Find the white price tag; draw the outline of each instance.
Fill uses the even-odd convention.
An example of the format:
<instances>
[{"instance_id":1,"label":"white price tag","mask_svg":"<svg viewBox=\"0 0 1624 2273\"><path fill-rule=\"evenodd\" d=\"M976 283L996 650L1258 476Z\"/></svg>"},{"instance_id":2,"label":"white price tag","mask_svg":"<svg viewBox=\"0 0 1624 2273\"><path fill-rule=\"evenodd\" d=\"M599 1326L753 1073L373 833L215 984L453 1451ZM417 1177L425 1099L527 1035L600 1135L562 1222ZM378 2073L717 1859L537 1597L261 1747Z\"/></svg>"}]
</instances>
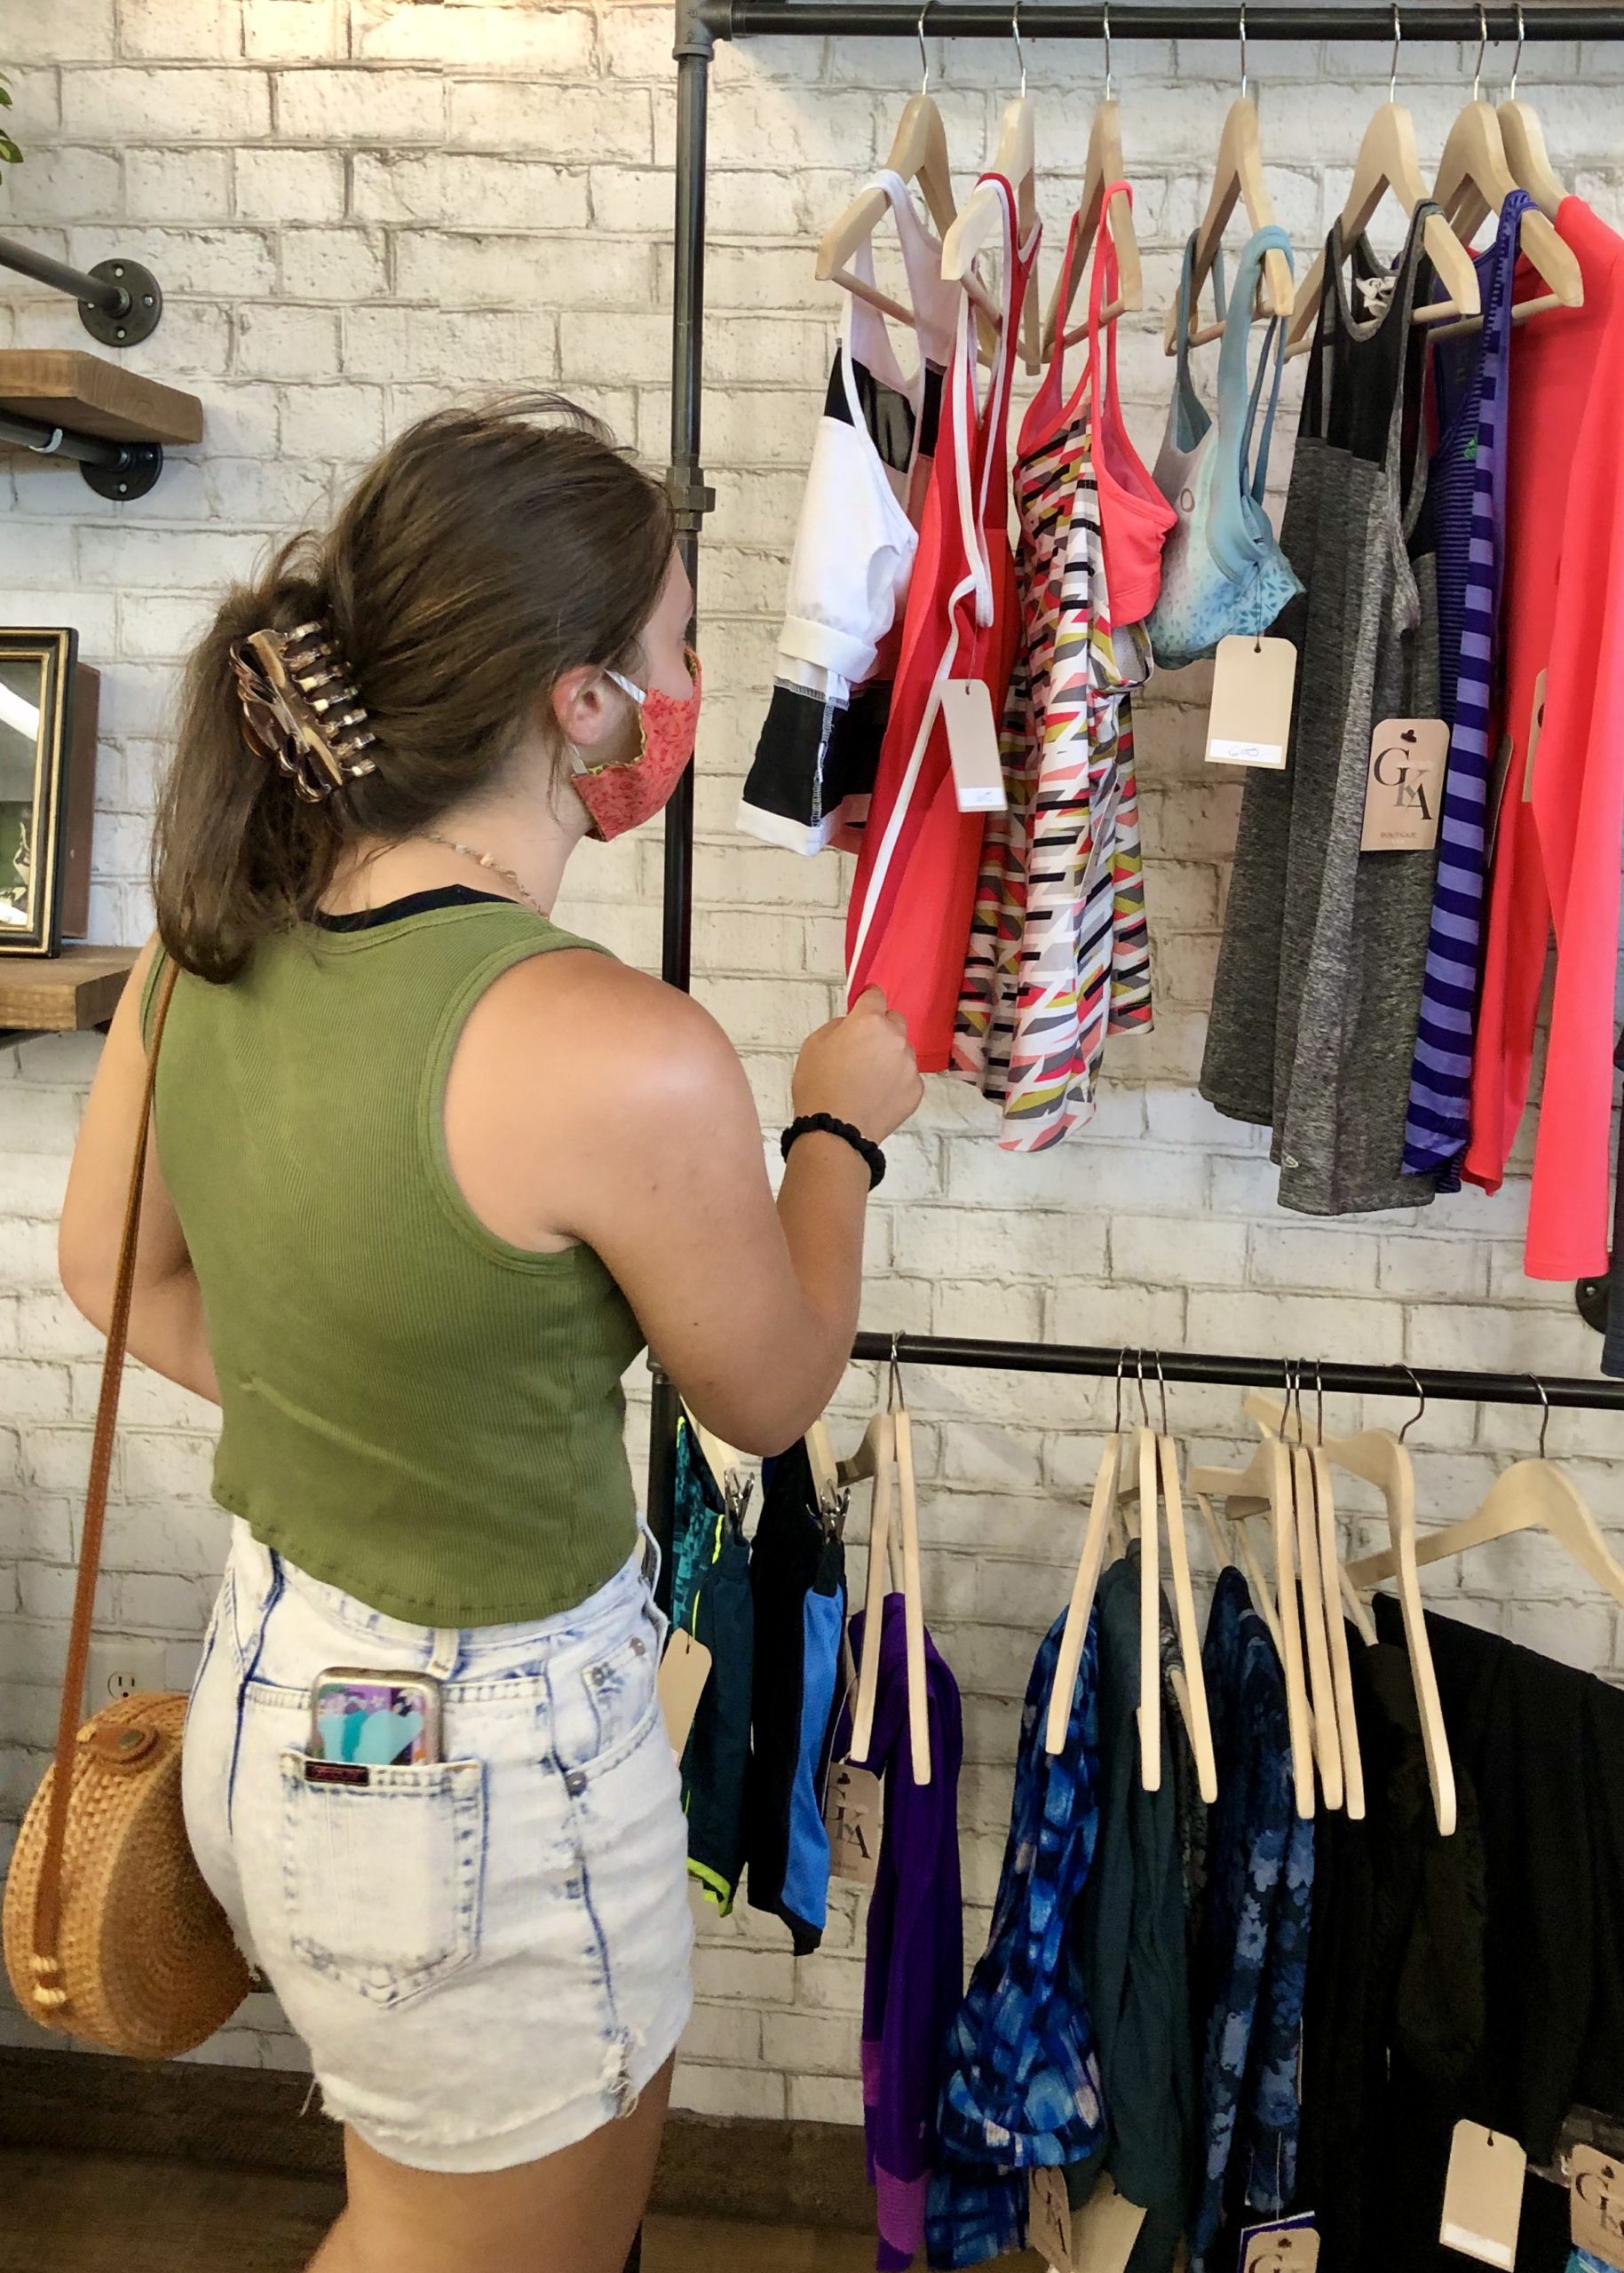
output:
<instances>
[{"instance_id":1,"label":"white price tag","mask_svg":"<svg viewBox=\"0 0 1624 2273\"><path fill-rule=\"evenodd\" d=\"M947 733L957 806L961 812L1002 812L1007 806L998 736L988 688L979 678L945 680L937 692Z\"/></svg>"},{"instance_id":2,"label":"white price tag","mask_svg":"<svg viewBox=\"0 0 1624 2273\"><path fill-rule=\"evenodd\" d=\"M1042 2167L1029 2172L1028 2215L1028 2245L1042 2258L1053 2273L1073 2273L1071 2215L1063 2169Z\"/></svg>"}]
</instances>

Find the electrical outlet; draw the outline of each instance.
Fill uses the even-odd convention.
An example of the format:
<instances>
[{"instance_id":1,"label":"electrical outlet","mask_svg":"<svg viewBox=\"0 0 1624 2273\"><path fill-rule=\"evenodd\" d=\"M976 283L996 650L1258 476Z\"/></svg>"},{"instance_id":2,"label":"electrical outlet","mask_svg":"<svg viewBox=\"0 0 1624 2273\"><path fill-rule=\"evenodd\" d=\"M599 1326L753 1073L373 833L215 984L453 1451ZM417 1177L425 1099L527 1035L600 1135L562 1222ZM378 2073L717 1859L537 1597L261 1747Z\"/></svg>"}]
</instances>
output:
<instances>
[{"instance_id":1,"label":"electrical outlet","mask_svg":"<svg viewBox=\"0 0 1624 2273\"><path fill-rule=\"evenodd\" d=\"M110 1703L139 1691L162 1691L166 1685L167 1643L160 1639L93 1638L89 1650L85 1704L86 1715L93 1715Z\"/></svg>"}]
</instances>

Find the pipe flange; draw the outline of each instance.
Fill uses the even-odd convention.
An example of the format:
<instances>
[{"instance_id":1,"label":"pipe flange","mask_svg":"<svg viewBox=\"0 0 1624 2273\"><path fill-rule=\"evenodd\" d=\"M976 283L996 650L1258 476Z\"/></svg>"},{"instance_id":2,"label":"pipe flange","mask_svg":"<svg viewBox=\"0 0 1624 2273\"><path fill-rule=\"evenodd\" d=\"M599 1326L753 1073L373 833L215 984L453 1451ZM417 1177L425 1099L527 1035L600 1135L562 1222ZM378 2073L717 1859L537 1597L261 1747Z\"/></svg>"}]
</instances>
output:
<instances>
[{"instance_id":1,"label":"pipe flange","mask_svg":"<svg viewBox=\"0 0 1624 2273\"><path fill-rule=\"evenodd\" d=\"M1574 1289L1575 1306L1580 1318L1597 1333L1605 1334L1607 1327L1611 1281L1606 1275L1579 1279Z\"/></svg>"},{"instance_id":2,"label":"pipe flange","mask_svg":"<svg viewBox=\"0 0 1624 2273\"><path fill-rule=\"evenodd\" d=\"M115 285L128 296L123 313L110 313L84 300L78 303L82 323L92 337L104 345L123 348L142 343L154 331L162 313L162 293L154 274L141 263L123 256L94 264L88 273Z\"/></svg>"},{"instance_id":3,"label":"pipe flange","mask_svg":"<svg viewBox=\"0 0 1624 2273\"><path fill-rule=\"evenodd\" d=\"M161 475L164 461L162 445L154 442L144 441L125 444L120 463L109 465L80 464L83 479L98 495L113 502L128 502L146 495L154 487Z\"/></svg>"}]
</instances>

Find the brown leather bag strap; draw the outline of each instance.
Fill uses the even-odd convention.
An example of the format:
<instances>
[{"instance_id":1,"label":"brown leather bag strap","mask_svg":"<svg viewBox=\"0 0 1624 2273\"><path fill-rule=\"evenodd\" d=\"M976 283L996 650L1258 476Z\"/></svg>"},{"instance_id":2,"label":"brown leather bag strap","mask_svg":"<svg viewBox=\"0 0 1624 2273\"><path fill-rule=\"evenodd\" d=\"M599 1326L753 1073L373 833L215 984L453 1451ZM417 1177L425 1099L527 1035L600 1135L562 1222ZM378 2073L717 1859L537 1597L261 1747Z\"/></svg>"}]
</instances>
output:
<instances>
[{"instance_id":1,"label":"brown leather bag strap","mask_svg":"<svg viewBox=\"0 0 1624 2273\"><path fill-rule=\"evenodd\" d=\"M137 1131L93 1439L76 1585L71 1622L46 1833L36 1897L34 1934L35 1972L39 1982L55 1979L61 1905L61 1870L101 1548L121 1385L134 1287L137 1249L160 1044L178 970L166 958L153 1004L146 1078Z\"/></svg>"}]
</instances>

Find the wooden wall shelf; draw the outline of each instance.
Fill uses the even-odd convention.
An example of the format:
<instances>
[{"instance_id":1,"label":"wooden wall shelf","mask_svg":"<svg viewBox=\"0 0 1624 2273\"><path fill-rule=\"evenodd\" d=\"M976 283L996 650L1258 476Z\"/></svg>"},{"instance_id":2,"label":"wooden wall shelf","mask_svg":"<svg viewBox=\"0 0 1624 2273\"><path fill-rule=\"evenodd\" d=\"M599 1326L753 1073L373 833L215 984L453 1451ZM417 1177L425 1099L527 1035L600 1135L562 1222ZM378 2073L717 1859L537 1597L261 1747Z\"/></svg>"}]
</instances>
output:
<instances>
[{"instance_id":1,"label":"wooden wall shelf","mask_svg":"<svg viewBox=\"0 0 1624 2273\"><path fill-rule=\"evenodd\" d=\"M0 351L0 410L118 442L194 443L202 438L202 407L198 398L85 351L17 349Z\"/></svg>"},{"instance_id":2,"label":"wooden wall shelf","mask_svg":"<svg viewBox=\"0 0 1624 2273\"><path fill-rule=\"evenodd\" d=\"M0 956L0 1036L12 1040L22 1034L84 1031L104 1026L114 1015L139 954L139 949L77 946L66 948L56 957Z\"/></svg>"}]
</instances>

